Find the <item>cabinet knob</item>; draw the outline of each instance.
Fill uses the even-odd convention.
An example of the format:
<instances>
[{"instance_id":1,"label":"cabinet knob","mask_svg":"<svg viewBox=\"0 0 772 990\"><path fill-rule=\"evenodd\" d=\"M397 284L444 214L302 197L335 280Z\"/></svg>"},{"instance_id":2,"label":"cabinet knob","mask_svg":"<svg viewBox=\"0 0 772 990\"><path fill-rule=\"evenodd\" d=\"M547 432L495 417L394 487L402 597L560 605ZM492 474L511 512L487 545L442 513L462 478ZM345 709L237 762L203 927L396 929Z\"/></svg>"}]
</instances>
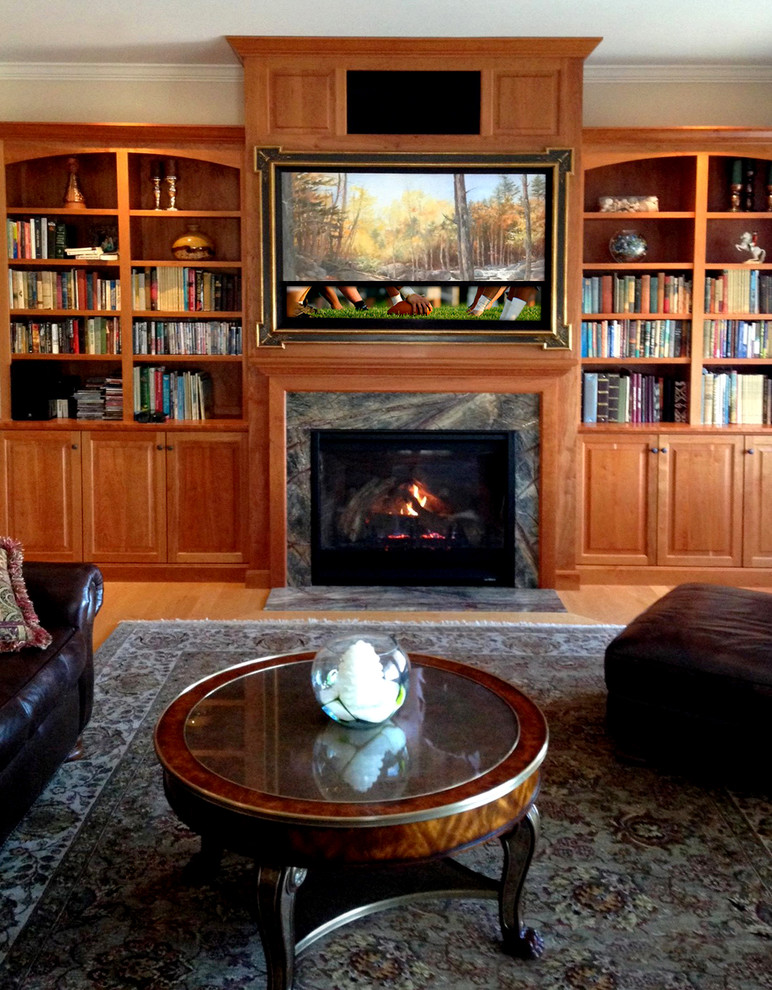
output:
<instances>
[{"instance_id":1,"label":"cabinet knob","mask_svg":"<svg viewBox=\"0 0 772 990\"><path fill-rule=\"evenodd\" d=\"M166 450L171 451L174 449L172 445L168 445L166 448Z\"/></svg>"},{"instance_id":2,"label":"cabinet knob","mask_svg":"<svg viewBox=\"0 0 772 990\"><path fill-rule=\"evenodd\" d=\"M668 452L668 448L666 447L662 447L661 449L661 453L666 453Z\"/></svg>"},{"instance_id":3,"label":"cabinet knob","mask_svg":"<svg viewBox=\"0 0 772 990\"><path fill-rule=\"evenodd\" d=\"M754 448L749 448L747 451L747 453L751 455L756 453Z\"/></svg>"},{"instance_id":4,"label":"cabinet knob","mask_svg":"<svg viewBox=\"0 0 772 990\"><path fill-rule=\"evenodd\" d=\"M71 449L76 450L78 449L78 445L74 443L72 444L71 445Z\"/></svg>"},{"instance_id":5,"label":"cabinet knob","mask_svg":"<svg viewBox=\"0 0 772 990\"><path fill-rule=\"evenodd\" d=\"M160 451L164 450L164 445L160 444L159 443L156 447L156 449Z\"/></svg>"},{"instance_id":6,"label":"cabinet knob","mask_svg":"<svg viewBox=\"0 0 772 990\"><path fill-rule=\"evenodd\" d=\"M651 453L656 454L659 452L658 448L654 447L651 448Z\"/></svg>"}]
</instances>

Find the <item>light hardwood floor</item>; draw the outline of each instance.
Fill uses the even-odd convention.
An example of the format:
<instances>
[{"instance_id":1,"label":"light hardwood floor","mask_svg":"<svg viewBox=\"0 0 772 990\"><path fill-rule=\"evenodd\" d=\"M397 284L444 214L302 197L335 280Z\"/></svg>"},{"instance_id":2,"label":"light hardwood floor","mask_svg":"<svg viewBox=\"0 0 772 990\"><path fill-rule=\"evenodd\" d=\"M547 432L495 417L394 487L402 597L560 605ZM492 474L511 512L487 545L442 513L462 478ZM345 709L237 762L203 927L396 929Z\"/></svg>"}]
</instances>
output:
<instances>
[{"instance_id":1,"label":"light hardwood floor","mask_svg":"<svg viewBox=\"0 0 772 990\"><path fill-rule=\"evenodd\" d=\"M269 591L265 589L249 589L234 583L197 583L193 582L155 583L106 581L103 607L97 617L95 629L95 646L99 646L114 630L120 621L136 619L154 620L171 619L209 619L300 618L309 613L262 611ZM457 618L470 620L626 624L669 589L665 586L607 586L589 585L577 591L560 591L560 596L568 611L562 613L466 612L420 612L400 613L399 618L406 621L447 620ZM340 612L312 613L333 618L395 619L395 612L360 612Z\"/></svg>"}]
</instances>

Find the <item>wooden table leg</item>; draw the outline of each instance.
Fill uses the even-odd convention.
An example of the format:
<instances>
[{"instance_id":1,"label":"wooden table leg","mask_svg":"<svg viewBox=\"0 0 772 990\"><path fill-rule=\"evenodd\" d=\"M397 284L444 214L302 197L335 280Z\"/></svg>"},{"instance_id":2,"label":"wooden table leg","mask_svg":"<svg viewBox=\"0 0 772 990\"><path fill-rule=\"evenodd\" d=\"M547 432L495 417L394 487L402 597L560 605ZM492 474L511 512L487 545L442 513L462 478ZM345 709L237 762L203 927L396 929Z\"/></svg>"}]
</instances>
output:
<instances>
[{"instance_id":1,"label":"wooden table leg","mask_svg":"<svg viewBox=\"0 0 772 990\"><path fill-rule=\"evenodd\" d=\"M268 979L267 990L291 990L293 984L295 949L295 896L306 875L306 870L293 867L275 867L256 864L257 902L257 920L266 962Z\"/></svg>"},{"instance_id":2,"label":"wooden table leg","mask_svg":"<svg viewBox=\"0 0 772 990\"><path fill-rule=\"evenodd\" d=\"M534 959L543 955L544 941L537 931L525 925L522 913L522 897L525 881L539 834L539 812L533 805L527 815L509 832L500 837L504 852L504 861L499 898L499 914L505 952L522 959Z\"/></svg>"}]
</instances>

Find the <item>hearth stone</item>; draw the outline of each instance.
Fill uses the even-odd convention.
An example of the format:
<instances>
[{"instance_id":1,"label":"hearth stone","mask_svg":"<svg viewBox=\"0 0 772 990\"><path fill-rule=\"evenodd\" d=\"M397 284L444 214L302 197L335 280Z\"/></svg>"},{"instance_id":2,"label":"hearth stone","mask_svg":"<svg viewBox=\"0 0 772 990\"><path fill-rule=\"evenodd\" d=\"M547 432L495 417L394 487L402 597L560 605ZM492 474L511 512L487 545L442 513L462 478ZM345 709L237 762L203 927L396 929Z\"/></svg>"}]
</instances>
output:
<instances>
[{"instance_id":1,"label":"hearth stone","mask_svg":"<svg viewBox=\"0 0 772 990\"><path fill-rule=\"evenodd\" d=\"M515 588L534 588L538 586L539 556L539 432L540 400L537 394L481 393L363 393L289 392L286 398L287 434L287 583L291 588L311 585L311 498L310 481L311 429L453 430L511 430L516 432L515 477L516 524L515 543Z\"/></svg>"}]
</instances>

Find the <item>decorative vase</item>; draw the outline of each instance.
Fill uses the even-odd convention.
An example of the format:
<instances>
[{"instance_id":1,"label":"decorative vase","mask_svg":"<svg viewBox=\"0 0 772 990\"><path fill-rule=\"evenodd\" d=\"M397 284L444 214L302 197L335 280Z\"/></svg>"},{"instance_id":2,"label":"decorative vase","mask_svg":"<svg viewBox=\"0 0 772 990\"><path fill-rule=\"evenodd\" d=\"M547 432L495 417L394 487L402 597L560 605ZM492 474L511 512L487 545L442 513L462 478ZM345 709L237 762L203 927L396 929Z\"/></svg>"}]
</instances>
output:
<instances>
[{"instance_id":1,"label":"decorative vase","mask_svg":"<svg viewBox=\"0 0 772 990\"><path fill-rule=\"evenodd\" d=\"M176 238L172 245L172 252L175 258L182 260L202 260L213 259L215 252L214 243L208 235L200 231L197 223L189 223L186 233Z\"/></svg>"},{"instance_id":2,"label":"decorative vase","mask_svg":"<svg viewBox=\"0 0 772 990\"><path fill-rule=\"evenodd\" d=\"M351 728L371 728L389 719L404 703L408 692L410 664L408 657L393 637L378 633L363 632L359 635L350 635L333 639L317 653L312 664L311 679L315 695L323 711L334 721Z\"/></svg>"},{"instance_id":3,"label":"decorative vase","mask_svg":"<svg viewBox=\"0 0 772 990\"><path fill-rule=\"evenodd\" d=\"M633 262L642 260L646 255L647 243L644 237L636 231L627 229L616 232L609 241L609 251L615 262Z\"/></svg>"},{"instance_id":4,"label":"decorative vase","mask_svg":"<svg viewBox=\"0 0 772 990\"><path fill-rule=\"evenodd\" d=\"M78 175L80 164L77 158L72 157L67 159L67 165L69 173L63 201L63 205L65 209L75 210L86 209L86 203L85 198L80 188Z\"/></svg>"}]
</instances>

